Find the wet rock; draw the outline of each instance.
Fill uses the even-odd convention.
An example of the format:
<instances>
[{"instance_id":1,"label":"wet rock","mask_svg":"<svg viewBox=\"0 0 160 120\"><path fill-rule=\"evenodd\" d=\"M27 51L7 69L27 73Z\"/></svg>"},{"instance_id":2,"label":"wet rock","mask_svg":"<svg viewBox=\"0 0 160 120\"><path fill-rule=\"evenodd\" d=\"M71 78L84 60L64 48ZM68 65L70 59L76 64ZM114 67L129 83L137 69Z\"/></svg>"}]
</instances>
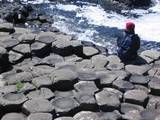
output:
<instances>
[{"instance_id":1,"label":"wet rock","mask_svg":"<svg viewBox=\"0 0 160 120\"><path fill-rule=\"evenodd\" d=\"M104 55L94 55L91 59L91 60L94 65L96 69L105 68L105 67L108 63L107 57Z\"/></svg>"},{"instance_id":2,"label":"wet rock","mask_svg":"<svg viewBox=\"0 0 160 120\"><path fill-rule=\"evenodd\" d=\"M9 94L5 94L1 96L0 97L0 105L2 105L4 109L4 111L8 111L6 112L11 111L13 112L14 111L17 112L15 111L20 111L21 107L21 106L27 99L24 95L24 94L19 93L21 94L16 93L18 94L14 93L7 93Z\"/></svg>"},{"instance_id":3,"label":"wet rock","mask_svg":"<svg viewBox=\"0 0 160 120\"><path fill-rule=\"evenodd\" d=\"M78 76L77 73L69 69L58 69L60 70L56 70L52 73L51 73L50 77L51 75L51 80L52 80L55 86L55 89L58 90L69 90L73 89L73 86L77 81Z\"/></svg>"},{"instance_id":4,"label":"wet rock","mask_svg":"<svg viewBox=\"0 0 160 120\"><path fill-rule=\"evenodd\" d=\"M13 25L14 24L8 23L1 23L0 26L0 32L6 32L13 33L15 31Z\"/></svg>"},{"instance_id":5,"label":"wet rock","mask_svg":"<svg viewBox=\"0 0 160 120\"><path fill-rule=\"evenodd\" d=\"M102 72L98 72L96 73L99 79L100 79L100 83L99 86L102 87L111 87L114 80L115 81L117 79L117 75L114 74L116 73L112 73L107 71L100 71Z\"/></svg>"},{"instance_id":6,"label":"wet rock","mask_svg":"<svg viewBox=\"0 0 160 120\"><path fill-rule=\"evenodd\" d=\"M1 120L26 120L26 116L24 114L18 113L8 113L4 115Z\"/></svg>"},{"instance_id":7,"label":"wet rock","mask_svg":"<svg viewBox=\"0 0 160 120\"><path fill-rule=\"evenodd\" d=\"M127 103L123 103L122 102L120 111L125 114L126 113L133 110L136 110L140 112L144 110L145 109L141 106L133 104Z\"/></svg>"},{"instance_id":8,"label":"wet rock","mask_svg":"<svg viewBox=\"0 0 160 120\"><path fill-rule=\"evenodd\" d=\"M142 66L134 65L127 65L126 64L125 69L132 74L144 75L142 74L144 74L151 69L151 66L147 65L140 65Z\"/></svg>"},{"instance_id":9,"label":"wet rock","mask_svg":"<svg viewBox=\"0 0 160 120\"><path fill-rule=\"evenodd\" d=\"M12 49L15 51L25 55L26 56L28 56L31 52L29 44L20 44L16 46Z\"/></svg>"},{"instance_id":10,"label":"wet rock","mask_svg":"<svg viewBox=\"0 0 160 120\"><path fill-rule=\"evenodd\" d=\"M92 81L81 81L77 83L74 85L74 87L76 91L90 94L94 94L95 92L99 90L96 86L94 82Z\"/></svg>"},{"instance_id":11,"label":"wet rock","mask_svg":"<svg viewBox=\"0 0 160 120\"><path fill-rule=\"evenodd\" d=\"M75 120L71 117L59 117L54 120Z\"/></svg>"},{"instance_id":12,"label":"wet rock","mask_svg":"<svg viewBox=\"0 0 160 120\"><path fill-rule=\"evenodd\" d=\"M15 64L21 61L21 59L22 61L24 56L22 54L12 51L10 51L9 54L9 62L13 64Z\"/></svg>"},{"instance_id":13,"label":"wet rock","mask_svg":"<svg viewBox=\"0 0 160 120\"><path fill-rule=\"evenodd\" d=\"M151 93L157 95L159 95L160 89L160 79L159 79L155 77L153 77L149 83L148 85L151 90Z\"/></svg>"},{"instance_id":14,"label":"wet rock","mask_svg":"<svg viewBox=\"0 0 160 120\"><path fill-rule=\"evenodd\" d=\"M73 115L80 110L78 110L79 108L79 103L74 99L70 97L59 97L57 98L53 98L55 99L51 100L52 105L56 108L55 109L57 116L61 116L68 115L68 116Z\"/></svg>"},{"instance_id":15,"label":"wet rock","mask_svg":"<svg viewBox=\"0 0 160 120\"><path fill-rule=\"evenodd\" d=\"M132 83L137 84L143 85L147 85L150 80L150 78L145 76L139 75L132 75L129 81Z\"/></svg>"},{"instance_id":16,"label":"wet rock","mask_svg":"<svg viewBox=\"0 0 160 120\"><path fill-rule=\"evenodd\" d=\"M52 114L48 113L33 113L29 115L27 119L28 120L52 120L53 117Z\"/></svg>"},{"instance_id":17,"label":"wet rock","mask_svg":"<svg viewBox=\"0 0 160 120\"><path fill-rule=\"evenodd\" d=\"M36 100L29 100L23 104L23 109L24 113L28 114L27 115L31 113L42 113L40 112L44 113L48 113L46 112L51 113L55 112L54 111L54 108L51 103L47 100L43 99L40 99Z\"/></svg>"},{"instance_id":18,"label":"wet rock","mask_svg":"<svg viewBox=\"0 0 160 120\"><path fill-rule=\"evenodd\" d=\"M121 117L124 119L127 120L142 120L141 116L139 111L135 110L131 110L133 111L129 111Z\"/></svg>"},{"instance_id":19,"label":"wet rock","mask_svg":"<svg viewBox=\"0 0 160 120\"><path fill-rule=\"evenodd\" d=\"M123 92L125 92L125 91L134 89L134 85L131 83L130 82L118 79L113 82L113 87Z\"/></svg>"},{"instance_id":20,"label":"wet rock","mask_svg":"<svg viewBox=\"0 0 160 120\"><path fill-rule=\"evenodd\" d=\"M95 94L95 97L98 105L102 111L112 111L118 109L119 109L120 105L120 101L118 97L115 93L111 93L108 91L102 90L102 91Z\"/></svg>"},{"instance_id":21,"label":"wet rock","mask_svg":"<svg viewBox=\"0 0 160 120\"><path fill-rule=\"evenodd\" d=\"M26 34L22 34L22 35L18 37L18 41L22 43L26 43L30 44L34 42L36 35L32 33L24 33Z\"/></svg>"},{"instance_id":22,"label":"wet rock","mask_svg":"<svg viewBox=\"0 0 160 120\"><path fill-rule=\"evenodd\" d=\"M159 58L160 58L160 52L159 52L155 50L147 50L145 51L144 51L140 54L142 55L152 59L155 60Z\"/></svg>"},{"instance_id":23,"label":"wet rock","mask_svg":"<svg viewBox=\"0 0 160 120\"><path fill-rule=\"evenodd\" d=\"M105 112L100 114L101 117L99 117L103 120L117 120L121 119L121 113L120 115L119 111L116 110L112 112Z\"/></svg>"},{"instance_id":24,"label":"wet rock","mask_svg":"<svg viewBox=\"0 0 160 120\"><path fill-rule=\"evenodd\" d=\"M31 81L33 77L31 73L29 72L22 72L18 73L11 75L6 76L4 79L7 83L7 84L11 85L9 84L15 84L19 82L30 82Z\"/></svg>"},{"instance_id":25,"label":"wet rock","mask_svg":"<svg viewBox=\"0 0 160 120\"><path fill-rule=\"evenodd\" d=\"M99 53L99 52L96 48L90 47L83 47L83 54L88 57L91 57Z\"/></svg>"},{"instance_id":26,"label":"wet rock","mask_svg":"<svg viewBox=\"0 0 160 120\"><path fill-rule=\"evenodd\" d=\"M52 85L53 83L53 81L49 78L51 77L45 75L43 76L33 78L32 83L33 84L38 88L41 87L48 87Z\"/></svg>"},{"instance_id":27,"label":"wet rock","mask_svg":"<svg viewBox=\"0 0 160 120\"><path fill-rule=\"evenodd\" d=\"M37 42L33 42L35 43L31 44L31 48L32 54L38 56L38 57L42 57L48 55L49 55L51 48L45 44L43 43Z\"/></svg>"},{"instance_id":28,"label":"wet rock","mask_svg":"<svg viewBox=\"0 0 160 120\"><path fill-rule=\"evenodd\" d=\"M80 105L80 109L82 110L91 111L97 111L98 109L98 105L97 107L96 101L93 94L92 94L85 92L74 92L75 99L77 100Z\"/></svg>"},{"instance_id":29,"label":"wet rock","mask_svg":"<svg viewBox=\"0 0 160 120\"><path fill-rule=\"evenodd\" d=\"M107 65L107 69L115 71L113 70L120 70L124 69L124 64L122 63L110 63Z\"/></svg>"},{"instance_id":30,"label":"wet rock","mask_svg":"<svg viewBox=\"0 0 160 120\"><path fill-rule=\"evenodd\" d=\"M146 92L142 90L128 90L128 91L124 93L124 101L130 103L136 104L140 105L145 106L148 98L148 96Z\"/></svg>"},{"instance_id":31,"label":"wet rock","mask_svg":"<svg viewBox=\"0 0 160 120\"><path fill-rule=\"evenodd\" d=\"M81 119L88 120L101 120L98 115L97 113L88 111L82 111L80 112L76 114L75 114L73 118L76 120L83 120Z\"/></svg>"},{"instance_id":32,"label":"wet rock","mask_svg":"<svg viewBox=\"0 0 160 120\"><path fill-rule=\"evenodd\" d=\"M90 69L80 69L76 72L78 72L78 76L79 80L84 81L94 81L98 79L97 75L96 75L95 71L94 71Z\"/></svg>"},{"instance_id":33,"label":"wet rock","mask_svg":"<svg viewBox=\"0 0 160 120\"><path fill-rule=\"evenodd\" d=\"M42 88L39 90L29 92L26 96L30 99L48 99L49 100L53 98L54 96L54 94L50 89L46 88Z\"/></svg>"},{"instance_id":34,"label":"wet rock","mask_svg":"<svg viewBox=\"0 0 160 120\"><path fill-rule=\"evenodd\" d=\"M40 63L41 64L47 64L54 67L56 63L63 62L64 61L63 57L62 57L58 55L56 55L52 54L48 56L43 59L42 60Z\"/></svg>"}]
</instances>

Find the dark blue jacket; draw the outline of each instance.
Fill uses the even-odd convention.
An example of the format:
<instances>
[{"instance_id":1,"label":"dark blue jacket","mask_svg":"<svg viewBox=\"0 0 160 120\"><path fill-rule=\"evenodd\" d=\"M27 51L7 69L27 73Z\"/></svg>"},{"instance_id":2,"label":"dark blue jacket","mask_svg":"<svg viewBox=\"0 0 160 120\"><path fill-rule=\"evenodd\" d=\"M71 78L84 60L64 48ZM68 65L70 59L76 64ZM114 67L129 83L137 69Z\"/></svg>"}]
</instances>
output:
<instances>
[{"instance_id":1,"label":"dark blue jacket","mask_svg":"<svg viewBox=\"0 0 160 120\"><path fill-rule=\"evenodd\" d=\"M118 48L117 52L119 57L120 57L121 60L125 62L126 61L132 60L136 58L137 56L137 52L140 47L140 39L138 35L134 33L134 30L133 32L129 32L125 31L125 33L123 37L119 37L117 40L117 44Z\"/></svg>"}]
</instances>

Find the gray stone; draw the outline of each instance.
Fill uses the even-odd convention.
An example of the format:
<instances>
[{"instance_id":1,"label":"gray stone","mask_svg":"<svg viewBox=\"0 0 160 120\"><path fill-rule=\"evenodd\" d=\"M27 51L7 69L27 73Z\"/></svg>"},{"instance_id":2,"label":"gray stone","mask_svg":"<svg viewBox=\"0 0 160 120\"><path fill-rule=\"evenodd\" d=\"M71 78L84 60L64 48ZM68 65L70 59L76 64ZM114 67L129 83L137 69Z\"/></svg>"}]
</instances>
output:
<instances>
[{"instance_id":1,"label":"gray stone","mask_svg":"<svg viewBox=\"0 0 160 120\"><path fill-rule=\"evenodd\" d=\"M55 99L51 100L52 105L56 108L55 109L57 116L62 116L67 115L68 116L73 115L77 112L79 107L79 103L73 98L69 97L59 97L57 98L53 98Z\"/></svg>"},{"instance_id":2,"label":"gray stone","mask_svg":"<svg viewBox=\"0 0 160 120\"><path fill-rule=\"evenodd\" d=\"M83 54L88 57L91 57L99 53L99 52L96 48L90 47L83 47Z\"/></svg>"},{"instance_id":3,"label":"gray stone","mask_svg":"<svg viewBox=\"0 0 160 120\"><path fill-rule=\"evenodd\" d=\"M26 116L20 113L8 113L4 115L1 120L26 120Z\"/></svg>"},{"instance_id":4,"label":"gray stone","mask_svg":"<svg viewBox=\"0 0 160 120\"><path fill-rule=\"evenodd\" d=\"M120 58L116 55L110 55L106 57L108 58L106 59L110 62L108 63L120 63L121 62Z\"/></svg>"},{"instance_id":5,"label":"gray stone","mask_svg":"<svg viewBox=\"0 0 160 120\"><path fill-rule=\"evenodd\" d=\"M29 100L23 104L23 109L24 113L28 114L26 115L33 113L41 113L39 112L46 113L46 112L53 113L54 111L54 106L51 104L52 103L47 100L43 99L39 99L37 100Z\"/></svg>"},{"instance_id":6,"label":"gray stone","mask_svg":"<svg viewBox=\"0 0 160 120\"><path fill-rule=\"evenodd\" d=\"M33 78L32 83L33 84L38 88L41 87L48 87L52 85L53 83L53 82L50 78L49 76L46 75L42 76Z\"/></svg>"},{"instance_id":7,"label":"gray stone","mask_svg":"<svg viewBox=\"0 0 160 120\"><path fill-rule=\"evenodd\" d=\"M124 119L127 120L143 120L141 117L140 112L136 110L131 110L133 111L129 111L121 117ZM146 118L145 120L147 120ZM148 118L148 120L149 120L149 119Z\"/></svg>"},{"instance_id":8,"label":"gray stone","mask_svg":"<svg viewBox=\"0 0 160 120\"><path fill-rule=\"evenodd\" d=\"M70 69L74 71L78 70L77 69L77 67L74 62L60 62L62 63L57 63L55 64L55 68L60 69Z\"/></svg>"},{"instance_id":9,"label":"gray stone","mask_svg":"<svg viewBox=\"0 0 160 120\"><path fill-rule=\"evenodd\" d=\"M160 112L158 110L154 109L145 109L145 110L141 112L142 120L155 120L158 115L160 115Z\"/></svg>"},{"instance_id":10,"label":"gray stone","mask_svg":"<svg viewBox=\"0 0 160 120\"><path fill-rule=\"evenodd\" d=\"M50 89L46 88L42 88L39 90L29 92L26 96L30 99L48 99L49 100L53 98L54 96L54 94Z\"/></svg>"},{"instance_id":11,"label":"gray stone","mask_svg":"<svg viewBox=\"0 0 160 120\"><path fill-rule=\"evenodd\" d=\"M156 77L160 79L160 68L156 68L154 67L148 71L148 74L151 76Z\"/></svg>"},{"instance_id":12,"label":"gray stone","mask_svg":"<svg viewBox=\"0 0 160 120\"><path fill-rule=\"evenodd\" d=\"M148 103L146 108L149 109L160 109L160 97L158 96L150 96Z\"/></svg>"},{"instance_id":13,"label":"gray stone","mask_svg":"<svg viewBox=\"0 0 160 120\"><path fill-rule=\"evenodd\" d=\"M98 79L97 75L96 75L95 71L94 71L90 69L80 69L76 72L78 72L78 76L79 80L84 81L93 81Z\"/></svg>"},{"instance_id":14,"label":"gray stone","mask_svg":"<svg viewBox=\"0 0 160 120\"><path fill-rule=\"evenodd\" d=\"M103 90L102 91L95 94L95 97L98 105L102 111L112 111L118 109L119 109L120 105L120 101L117 95L117 94L109 92L110 91Z\"/></svg>"},{"instance_id":15,"label":"gray stone","mask_svg":"<svg viewBox=\"0 0 160 120\"><path fill-rule=\"evenodd\" d=\"M54 93L56 98L57 97L69 97L73 98L74 96L74 95L73 91L55 91Z\"/></svg>"},{"instance_id":16,"label":"gray stone","mask_svg":"<svg viewBox=\"0 0 160 120\"><path fill-rule=\"evenodd\" d=\"M132 75L130 79L129 80L131 83L143 85L147 85L150 80L150 78L145 76L139 75Z\"/></svg>"},{"instance_id":17,"label":"gray stone","mask_svg":"<svg viewBox=\"0 0 160 120\"><path fill-rule=\"evenodd\" d=\"M59 117L54 120L75 120L71 117Z\"/></svg>"},{"instance_id":18,"label":"gray stone","mask_svg":"<svg viewBox=\"0 0 160 120\"><path fill-rule=\"evenodd\" d=\"M129 72L122 70L114 70L116 71L111 71L111 73L117 75L117 79L119 79L124 80L129 78L130 74Z\"/></svg>"},{"instance_id":19,"label":"gray stone","mask_svg":"<svg viewBox=\"0 0 160 120\"><path fill-rule=\"evenodd\" d=\"M7 49L8 50L9 50L13 47L17 45L19 43L16 39L12 38L8 38L6 39L5 39L0 42L0 46L1 46Z\"/></svg>"},{"instance_id":20,"label":"gray stone","mask_svg":"<svg viewBox=\"0 0 160 120\"><path fill-rule=\"evenodd\" d=\"M151 89L142 85L134 85L134 89L142 90L146 92L146 93L150 93L151 90L149 90Z\"/></svg>"},{"instance_id":21,"label":"gray stone","mask_svg":"<svg viewBox=\"0 0 160 120\"><path fill-rule=\"evenodd\" d=\"M124 69L124 64L122 63L110 63L107 65L107 69L115 71L113 70L120 70Z\"/></svg>"},{"instance_id":22,"label":"gray stone","mask_svg":"<svg viewBox=\"0 0 160 120\"><path fill-rule=\"evenodd\" d=\"M103 120L117 120L121 119L121 113L120 115L119 111L115 110L112 112L105 112L100 114L100 118Z\"/></svg>"},{"instance_id":23,"label":"gray stone","mask_svg":"<svg viewBox=\"0 0 160 120\"><path fill-rule=\"evenodd\" d=\"M65 57L65 61L68 62L79 62L83 60L83 58L76 56L72 55L74 56L69 56ZM69 57L69 58L68 59L68 57Z\"/></svg>"},{"instance_id":24,"label":"gray stone","mask_svg":"<svg viewBox=\"0 0 160 120\"><path fill-rule=\"evenodd\" d=\"M57 40L52 36L49 36L45 35L47 36L43 35L45 36L40 36L38 39L38 41L44 43L49 44Z\"/></svg>"},{"instance_id":25,"label":"gray stone","mask_svg":"<svg viewBox=\"0 0 160 120\"><path fill-rule=\"evenodd\" d=\"M9 23L4 23L2 24L1 22L0 27L0 32L6 32L13 33L14 31L14 29L13 24Z\"/></svg>"},{"instance_id":26,"label":"gray stone","mask_svg":"<svg viewBox=\"0 0 160 120\"><path fill-rule=\"evenodd\" d=\"M23 93L27 93L27 92L35 90L36 88L34 85L28 82L27 83L23 83L25 84L19 83L21 84L17 90L18 91ZM16 86L17 86L17 85L16 84ZM21 85L22 85L22 86L21 87Z\"/></svg>"},{"instance_id":27,"label":"gray stone","mask_svg":"<svg viewBox=\"0 0 160 120\"><path fill-rule=\"evenodd\" d=\"M60 69L56 70L52 73L51 73L50 77L51 75L51 80L52 80L55 86L55 89L58 90L69 90L73 89L73 86L77 81L78 76L76 72L70 69Z\"/></svg>"},{"instance_id":28,"label":"gray stone","mask_svg":"<svg viewBox=\"0 0 160 120\"><path fill-rule=\"evenodd\" d=\"M92 60L85 59L80 62L76 62L76 64L77 68L81 68L92 69L94 66L91 61Z\"/></svg>"},{"instance_id":29,"label":"gray stone","mask_svg":"<svg viewBox=\"0 0 160 120\"><path fill-rule=\"evenodd\" d=\"M47 64L54 67L56 63L59 63L64 61L63 57L62 57L58 55L53 54L51 55L50 55L46 57L43 59L42 60L40 63L41 64Z\"/></svg>"},{"instance_id":30,"label":"gray stone","mask_svg":"<svg viewBox=\"0 0 160 120\"><path fill-rule=\"evenodd\" d=\"M142 66L138 65L127 65L126 64L125 69L132 74L135 74L142 75L148 72L151 68L151 66L147 65L140 65Z\"/></svg>"},{"instance_id":31,"label":"gray stone","mask_svg":"<svg viewBox=\"0 0 160 120\"><path fill-rule=\"evenodd\" d=\"M33 113L29 115L27 119L28 120L54 120L51 118L53 118L52 114L48 113Z\"/></svg>"},{"instance_id":32,"label":"gray stone","mask_svg":"<svg viewBox=\"0 0 160 120\"><path fill-rule=\"evenodd\" d=\"M93 94L95 93L95 92L99 90L96 86L94 82L92 81L81 81L77 83L74 85L75 90L79 92L87 93L90 94L88 93Z\"/></svg>"},{"instance_id":33,"label":"gray stone","mask_svg":"<svg viewBox=\"0 0 160 120\"><path fill-rule=\"evenodd\" d=\"M12 49L15 51L26 55L31 53L31 52L29 44L20 44L16 46Z\"/></svg>"},{"instance_id":34,"label":"gray stone","mask_svg":"<svg viewBox=\"0 0 160 120\"><path fill-rule=\"evenodd\" d=\"M151 90L151 93L156 95L160 95L159 91L160 93L160 79L159 79L155 77L153 77L149 83L148 85Z\"/></svg>"},{"instance_id":35,"label":"gray stone","mask_svg":"<svg viewBox=\"0 0 160 120\"><path fill-rule=\"evenodd\" d=\"M16 63L17 63L22 60L24 56L22 54L12 51L10 51L9 54L9 60L10 62L15 64Z\"/></svg>"},{"instance_id":36,"label":"gray stone","mask_svg":"<svg viewBox=\"0 0 160 120\"><path fill-rule=\"evenodd\" d=\"M91 58L91 60L97 70L99 68L100 69L101 68L105 68L105 67L108 63L107 57L104 55L103 55L99 54L101 55L96 55Z\"/></svg>"},{"instance_id":37,"label":"gray stone","mask_svg":"<svg viewBox=\"0 0 160 120\"><path fill-rule=\"evenodd\" d=\"M120 108L121 113L125 113L124 114L130 111L135 110L139 111L140 112L144 110L145 109L141 106L133 104L127 103L122 103L121 106L121 110Z\"/></svg>"},{"instance_id":38,"label":"gray stone","mask_svg":"<svg viewBox=\"0 0 160 120\"><path fill-rule=\"evenodd\" d=\"M154 60L155 60L159 58L160 58L160 52L159 52L155 50L148 50L144 51L140 54L142 55L150 58Z\"/></svg>"},{"instance_id":39,"label":"gray stone","mask_svg":"<svg viewBox=\"0 0 160 120\"><path fill-rule=\"evenodd\" d=\"M26 33L22 34L22 35L18 37L18 41L24 43L29 43L30 44L34 42L36 35L31 33Z\"/></svg>"},{"instance_id":40,"label":"gray stone","mask_svg":"<svg viewBox=\"0 0 160 120\"><path fill-rule=\"evenodd\" d=\"M73 118L76 120L103 120L101 119L100 119L97 113L88 111L82 111L80 112L76 114L75 114Z\"/></svg>"},{"instance_id":41,"label":"gray stone","mask_svg":"<svg viewBox=\"0 0 160 120\"><path fill-rule=\"evenodd\" d=\"M0 87L0 93L6 94L9 93L13 93L17 91L17 89L16 85L8 85L10 86L6 86Z\"/></svg>"},{"instance_id":42,"label":"gray stone","mask_svg":"<svg viewBox=\"0 0 160 120\"><path fill-rule=\"evenodd\" d=\"M128 90L128 91L124 93L124 101L130 103L136 104L144 106L146 105L146 102L148 98L148 96L146 92L142 90Z\"/></svg>"},{"instance_id":43,"label":"gray stone","mask_svg":"<svg viewBox=\"0 0 160 120\"><path fill-rule=\"evenodd\" d=\"M125 92L125 91L134 89L134 85L131 83L127 81L119 79L115 80L113 83L113 87L123 92Z\"/></svg>"}]
</instances>

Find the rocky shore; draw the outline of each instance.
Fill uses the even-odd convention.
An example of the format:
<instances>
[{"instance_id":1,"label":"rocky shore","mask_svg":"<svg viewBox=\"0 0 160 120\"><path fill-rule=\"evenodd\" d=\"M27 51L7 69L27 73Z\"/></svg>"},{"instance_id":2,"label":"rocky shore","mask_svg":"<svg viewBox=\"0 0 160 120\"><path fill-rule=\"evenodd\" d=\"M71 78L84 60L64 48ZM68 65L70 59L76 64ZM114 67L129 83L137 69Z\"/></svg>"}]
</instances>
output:
<instances>
[{"instance_id":1,"label":"rocky shore","mask_svg":"<svg viewBox=\"0 0 160 120\"><path fill-rule=\"evenodd\" d=\"M160 120L160 62L160 52L152 50L146 50L139 54L139 58L131 63L125 64L115 55L108 55L103 48L83 44L74 37L57 31L38 32L36 33L28 29L15 27L10 23L4 23L3 20L0 20L0 79L0 116L1 120L79 120L155 120Z\"/></svg>"}]
</instances>

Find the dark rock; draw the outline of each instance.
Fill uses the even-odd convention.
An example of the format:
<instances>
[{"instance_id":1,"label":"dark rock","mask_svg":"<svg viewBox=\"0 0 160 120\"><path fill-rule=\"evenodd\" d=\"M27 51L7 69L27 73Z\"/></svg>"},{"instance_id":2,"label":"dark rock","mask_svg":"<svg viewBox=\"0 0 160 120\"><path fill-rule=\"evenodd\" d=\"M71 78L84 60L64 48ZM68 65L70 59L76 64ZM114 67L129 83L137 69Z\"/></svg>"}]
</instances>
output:
<instances>
[{"instance_id":1,"label":"dark rock","mask_svg":"<svg viewBox=\"0 0 160 120\"><path fill-rule=\"evenodd\" d=\"M54 67L56 63L63 62L64 61L63 57L60 57L62 56L51 54L53 55L50 55L46 57L43 59L42 60L40 63L41 64L47 64Z\"/></svg>"},{"instance_id":2,"label":"dark rock","mask_svg":"<svg viewBox=\"0 0 160 120\"><path fill-rule=\"evenodd\" d=\"M75 120L71 117L59 117L54 120Z\"/></svg>"},{"instance_id":3,"label":"dark rock","mask_svg":"<svg viewBox=\"0 0 160 120\"><path fill-rule=\"evenodd\" d=\"M56 108L55 109L57 116L62 116L66 115L69 116L73 115L80 110L78 110L79 108L79 103L74 99L70 97L59 97L57 98L53 98L55 99L51 100L52 105Z\"/></svg>"},{"instance_id":4,"label":"dark rock","mask_svg":"<svg viewBox=\"0 0 160 120\"><path fill-rule=\"evenodd\" d=\"M4 111L9 112L10 111L15 112L19 112L21 108L21 106L27 99L24 95L24 94L9 93L7 94L3 94L5 95L0 96L0 105L2 105L4 109Z\"/></svg>"},{"instance_id":5,"label":"dark rock","mask_svg":"<svg viewBox=\"0 0 160 120\"><path fill-rule=\"evenodd\" d=\"M73 89L73 86L77 81L78 76L77 73L69 69L58 69L60 70L56 70L52 73L51 73L50 77L51 75L51 80L52 80L55 86L55 89L58 90L69 90Z\"/></svg>"},{"instance_id":6,"label":"dark rock","mask_svg":"<svg viewBox=\"0 0 160 120\"><path fill-rule=\"evenodd\" d=\"M124 101L130 103L136 104L140 105L145 106L148 98L148 96L146 92L142 90L128 90L128 91L124 93Z\"/></svg>"},{"instance_id":7,"label":"dark rock","mask_svg":"<svg viewBox=\"0 0 160 120\"><path fill-rule=\"evenodd\" d=\"M140 65L142 66L136 65L127 65L126 64L125 69L132 74L135 74L142 75L149 71L151 68L151 66L149 65Z\"/></svg>"},{"instance_id":8,"label":"dark rock","mask_svg":"<svg viewBox=\"0 0 160 120\"><path fill-rule=\"evenodd\" d=\"M98 105L96 103L96 99L95 101L94 95L86 92L74 92L75 99L77 100L80 105L80 109L82 110L91 111L97 111L98 109Z\"/></svg>"},{"instance_id":9,"label":"dark rock","mask_svg":"<svg viewBox=\"0 0 160 120\"><path fill-rule=\"evenodd\" d=\"M1 120L26 120L26 116L20 113L8 113L4 115Z\"/></svg>"},{"instance_id":10,"label":"dark rock","mask_svg":"<svg viewBox=\"0 0 160 120\"><path fill-rule=\"evenodd\" d=\"M88 111L82 111L80 112L76 114L75 114L73 118L76 120L83 120L81 119L88 120L103 120L101 119L100 119L97 113Z\"/></svg>"},{"instance_id":11,"label":"dark rock","mask_svg":"<svg viewBox=\"0 0 160 120\"><path fill-rule=\"evenodd\" d=\"M99 53L99 52L96 48L90 47L83 47L83 54L87 57L91 57Z\"/></svg>"},{"instance_id":12,"label":"dark rock","mask_svg":"<svg viewBox=\"0 0 160 120\"><path fill-rule=\"evenodd\" d=\"M94 81L98 79L97 75L96 75L95 71L94 71L90 69L79 69L78 72L78 76L79 80L84 81Z\"/></svg>"},{"instance_id":13,"label":"dark rock","mask_svg":"<svg viewBox=\"0 0 160 120\"><path fill-rule=\"evenodd\" d=\"M9 54L9 62L13 64L15 64L21 61L21 59L22 61L24 56L22 54L12 51L10 51Z\"/></svg>"},{"instance_id":14,"label":"dark rock","mask_svg":"<svg viewBox=\"0 0 160 120\"><path fill-rule=\"evenodd\" d=\"M134 110L138 110L140 112L144 110L145 109L141 106L133 104L127 103L122 103L121 106L121 110L120 108L121 113L125 113L124 114L130 111Z\"/></svg>"},{"instance_id":15,"label":"dark rock","mask_svg":"<svg viewBox=\"0 0 160 120\"><path fill-rule=\"evenodd\" d=\"M123 92L125 92L125 91L134 89L134 85L131 83L130 82L119 79L115 80L113 83L113 87Z\"/></svg>"},{"instance_id":16,"label":"dark rock","mask_svg":"<svg viewBox=\"0 0 160 120\"><path fill-rule=\"evenodd\" d=\"M153 77L149 83L148 85L151 90L151 93L156 95L160 95L159 91L160 93L160 79L159 79L155 77Z\"/></svg>"},{"instance_id":17,"label":"dark rock","mask_svg":"<svg viewBox=\"0 0 160 120\"><path fill-rule=\"evenodd\" d=\"M43 76L33 78L32 83L33 84L38 88L41 87L48 87L52 85L53 83L53 81L49 78L51 77L45 75Z\"/></svg>"},{"instance_id":18,"label":"dark rock","mask_svg":"<svg viewBox=\"0 0 160 120\"><path fill-rule=\"evenodd\" d=\"M33 113L42 113L40 112L44 113L48 112L49 113L53 113L54 111L54 106L47 100L43 99L40 99L36 100L29 100L23 104L23 109L24 113L28 114L26 115Z\"/></svg>"},{"instance_id":19,"label":"dark rock","mask_svg":"<svg viewBox=\"0 0 160 120\"><path fill-rule=\"evenodd\" d=\"M53 118L52 114L48 113L33 113L29 115L27 119L30 120L54 120L51 118Z\"/></svg>"},{"instance_id":20,"label":"dark rock","mask_svg":"<svg viewBox=\"0 0 160 120\"><path fill-rule=\"evenodd\" d=\"M109 92L110 91L103 90L102 91L95 94L96 100L98 105L102 111L111 111L119 109L120 105L120 101L117 95L117 94Z\"/></svg>"},{"instance_id":21,"label":"dark rock","mask_svg":"<svg viewBox=\"0 0 160 120\"><path fill-rule=\"evenodd\" d=\"M140 75L132 75L129 81L132 83L137 84L143 85L147 85L150 80L149 77L144 76Z\"/></svg>"},{"instance_id":22,"label":"dark rock","mask_svg":"<svg viewBox=\"0 0 160 120\"><path fill-rule=\"evenodd\" d=\"M14 24L8 23L2 23L4 24L0 24L0 32L6 32L13 33L15 31L13 25Z\"/></svg>"},{"instance_id":23,"label":"dark rock","mask_svg":"<svg viewBox=\"0 0 160 120\"><path fill-rule=\"evenodd\" d=\"M92 81L81 81L77 83L74 85L74 87L77 92L81 92L90 94L94 94L95 92L99 90L96 86L94 82Z\"/></svg>"},{"instance_id":24,"label":"dark rock","mask_svg":"<svg viewBox=\"0 0 160 120\"><path fill-rule=\"evenodd\" d=\"M27 97L30 99L48 99L49 100L53 98L54 96L54 94L50 89L46 88L41 88L40 90L32 91L27 94Z\"/></svg>"}]
</instances>

